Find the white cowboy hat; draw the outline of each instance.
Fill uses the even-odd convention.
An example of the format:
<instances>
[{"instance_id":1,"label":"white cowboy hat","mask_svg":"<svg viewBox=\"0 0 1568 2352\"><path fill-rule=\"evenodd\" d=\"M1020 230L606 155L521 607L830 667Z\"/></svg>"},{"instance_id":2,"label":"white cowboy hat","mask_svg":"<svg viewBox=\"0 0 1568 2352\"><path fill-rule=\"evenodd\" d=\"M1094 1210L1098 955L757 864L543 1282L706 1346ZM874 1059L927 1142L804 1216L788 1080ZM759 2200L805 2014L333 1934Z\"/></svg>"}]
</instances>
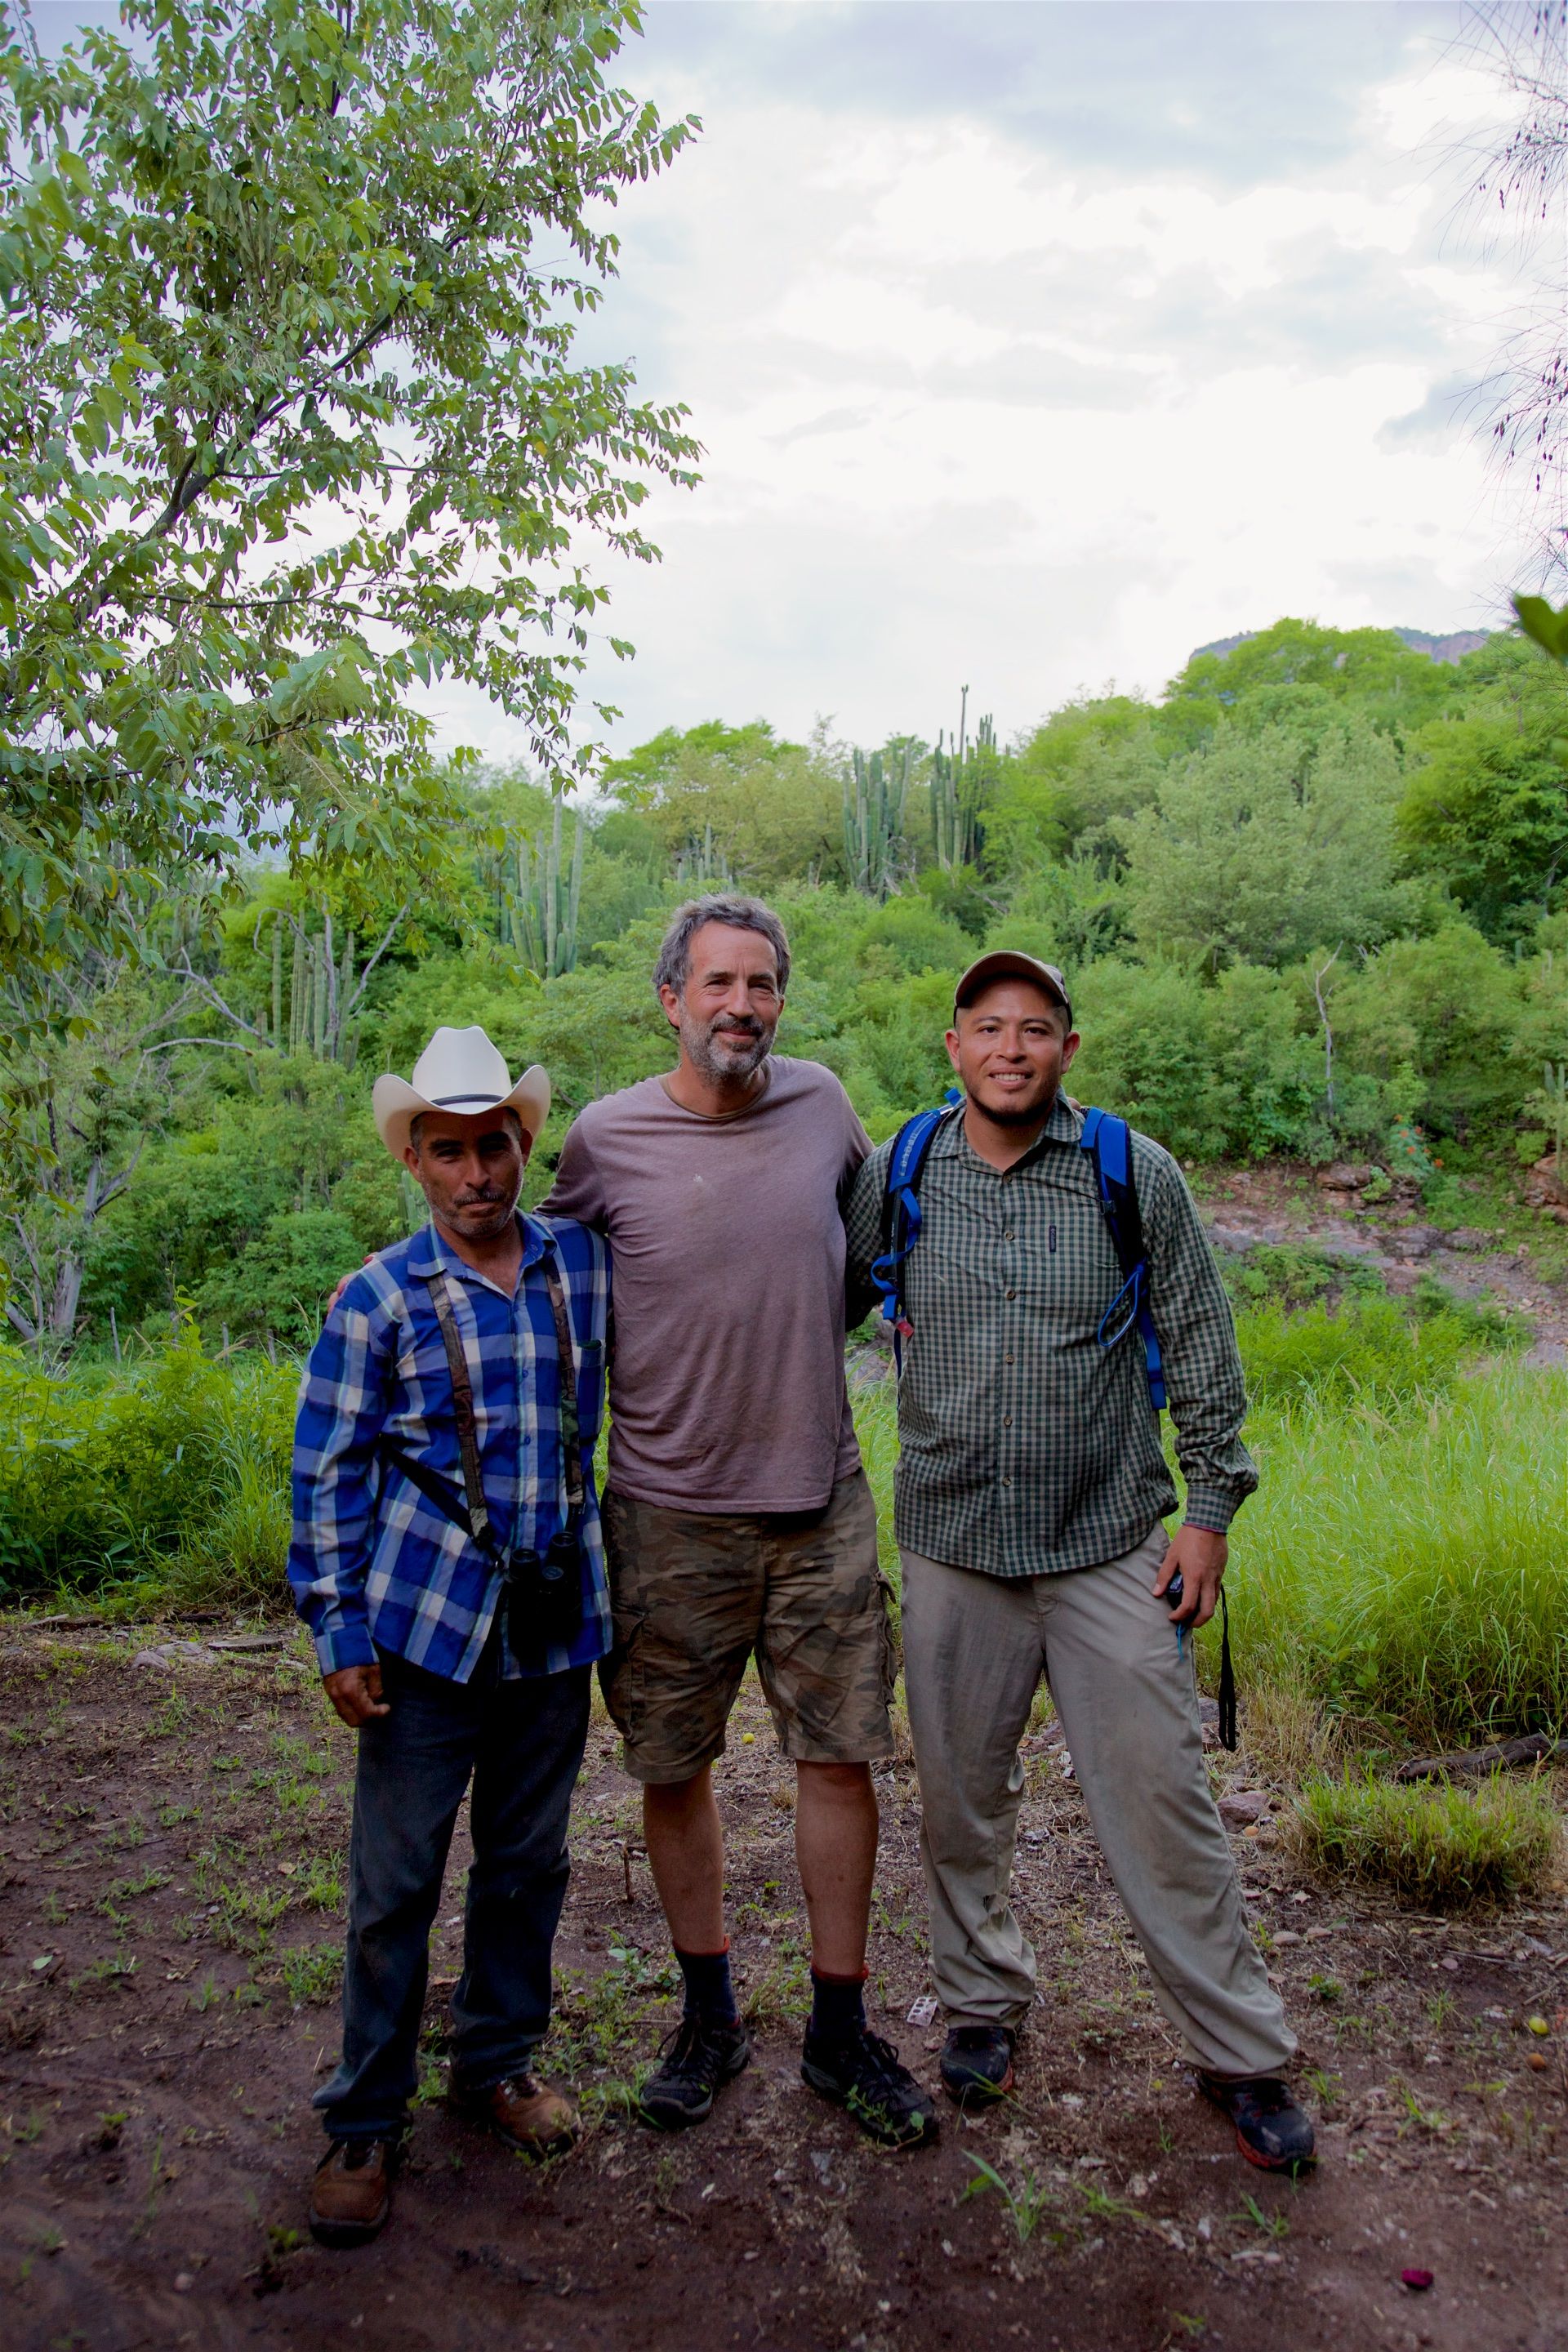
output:
<instances>
[{"instance_id":1,"label":"white cowboy hat","mask_svg":"<svg viewBox=\"0 0 1568 2352\"><path fill-rule=\"evenodd\" d=\"M414 1066L411 1084L390 1073L378 1077L373 1090L373 1109L380 1137L394 1156L402 1159L413 1120L432 1109L470 1118L501 1108L513 1109L530 1140L535 1139L549 1116L552 1086L542 1066L531 1066L513 1086L502 1055L479 1026L458 1029L439 1027Z\"/></svg>"}]
</instances>

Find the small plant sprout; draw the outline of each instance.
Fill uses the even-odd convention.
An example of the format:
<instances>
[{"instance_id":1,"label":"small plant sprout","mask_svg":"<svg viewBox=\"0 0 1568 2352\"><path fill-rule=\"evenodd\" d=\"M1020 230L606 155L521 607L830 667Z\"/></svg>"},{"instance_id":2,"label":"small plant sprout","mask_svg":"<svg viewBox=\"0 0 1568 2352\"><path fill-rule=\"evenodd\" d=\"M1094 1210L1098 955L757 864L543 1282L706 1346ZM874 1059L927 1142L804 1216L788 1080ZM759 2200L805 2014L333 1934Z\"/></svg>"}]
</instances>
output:
<instances>
[{"instance_id":1,"label":"small plant sprout","mask_svg":"<svg viewBox=\"0 0 1568 2352\"><path fill-rule=\"evenodd\" d=\"M964 2150L965 2158L975 2169L975 2176L961 2193L960 2203L992 2191L999 2196L1019 2244L1028 2242L1045 2213L1051 2210L1053 2201L1049 2183L1021 2168L1015 2183L1010 2185L994 2165L973 2151Z\"/></svg>"}]
</instances>

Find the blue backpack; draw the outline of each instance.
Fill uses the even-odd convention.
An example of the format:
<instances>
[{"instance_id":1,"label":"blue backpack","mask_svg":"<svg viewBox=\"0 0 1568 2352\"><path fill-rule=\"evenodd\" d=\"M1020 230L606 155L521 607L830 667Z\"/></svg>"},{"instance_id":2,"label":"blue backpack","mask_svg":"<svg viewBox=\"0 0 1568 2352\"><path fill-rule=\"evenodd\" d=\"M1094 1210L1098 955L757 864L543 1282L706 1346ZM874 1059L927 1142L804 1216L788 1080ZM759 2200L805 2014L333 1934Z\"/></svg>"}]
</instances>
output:
<instances>
[{"instance_id":1,"label":"blue backpack","mask_svg":"<svg viewBox=\"0 0 1568 2352\"><path fill-rule=\"evenodd\" d=\"M1079 1144L1091 1157L1100 1202L1124 1279L1100 1320L1096 1336L1101 1348L1111 1348L1135 1321L1142 1339L1151 1403L1156 1415L1166 1407L1166 1395L1162 1352L1149 1302L1150 1276L1126 1120L1093 1108L1086 1111ZM902 1271L921 1229L919 1185L937 1132L963 1110L955 1093L943 1107L915 1114L898 1133L889 1162L881 1223L881 1251L870 1268L870 1281L882 1297L882 1316L893 1326L895 1354L901 1370L901 1340L912 1335L902 1299Z\"/></svg>"}]
</instances>

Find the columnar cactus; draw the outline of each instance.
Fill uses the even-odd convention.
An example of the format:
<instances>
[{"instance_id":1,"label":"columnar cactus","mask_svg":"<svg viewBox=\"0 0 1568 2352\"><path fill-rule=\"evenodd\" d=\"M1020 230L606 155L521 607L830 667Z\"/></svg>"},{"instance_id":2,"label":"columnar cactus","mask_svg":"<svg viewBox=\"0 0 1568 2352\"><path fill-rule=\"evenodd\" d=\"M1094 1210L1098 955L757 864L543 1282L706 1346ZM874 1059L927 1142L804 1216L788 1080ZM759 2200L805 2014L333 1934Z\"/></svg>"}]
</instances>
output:
<instances>
[{"instance_id":1,"label":"columnar cactus","mask_svg":"<svg viewBox=\"0 0 1568 2352\"><path fill-rule=\"evenodd\" d=\"M852 752L851 772L844 781L843 823L846 857L853 887L880 900L898 888L909 865L905 824L913 756L913 742L908 740L889 755L875 751L868 758L857 750Z\"/></svg>"}]
</instances>

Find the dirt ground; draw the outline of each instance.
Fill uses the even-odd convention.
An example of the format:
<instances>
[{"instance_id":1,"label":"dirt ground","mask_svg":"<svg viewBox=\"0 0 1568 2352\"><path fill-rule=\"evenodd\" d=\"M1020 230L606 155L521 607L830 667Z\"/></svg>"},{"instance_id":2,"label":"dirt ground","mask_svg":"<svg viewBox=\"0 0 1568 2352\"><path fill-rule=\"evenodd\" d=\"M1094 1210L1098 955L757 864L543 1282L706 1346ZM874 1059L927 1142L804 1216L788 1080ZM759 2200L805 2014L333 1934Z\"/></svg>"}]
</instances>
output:
<instances>
[{"instance_id":1,"label":"dirt ground","mask_svg":"<svg viewBox=\"0 0 1568 2352\"><path fill-rule=\"evenodd\" d=\"M0 2334L5 2352L369 2342L410 2352L729 2345L861 2352L981 2343L1080 2352L1273 2344L1539 2352L1568 2347L1565 2081L1568 1913L1561 1900L1451 1925L1300 1880L1268 1816L1234 1831L1252 1916L1300 2032L1323 2162L1299 2188L1252 2171L1190 2084L1118 1910L1048 1718L1032 1736L1016 1895L1042 1955L1041 1996L1010 2105L970 2124L945 2104L941 2143L911 2156L879 2153L801 2084L797 2068L805 1967L788 1780L750 1689L722 1768L737 1973L758 2032L757 2059L700 2131L668 2140L629 2119L624 2087L676 2018L665 1939L610 1728L596 1720L579 1795L549 2071L581 2092L590 2126L573 2156L535 2168L462 2125L442 2104L441 2032L458 1956L462 1853L455 1853L433 1966L423 2096L391 2226L371 2249L328 2254L304 2234L304 2185L321 2142L308 2098L331 2063L352 1739L328 1717L301 1645L140 1667L135 1653L184 1629L20 1628L0 1631ZM940 2028L907 2021L926 1984L913 1772L900 1762L879 1776L884 1826L869 1987L874 2021L933 2084ZM1237 1817L1258 1805L1246 1752L1213 1764ZM1426 2292L1401 2284L1403 2269L1432 2272Z\"/></svg>"}]
</instances>

